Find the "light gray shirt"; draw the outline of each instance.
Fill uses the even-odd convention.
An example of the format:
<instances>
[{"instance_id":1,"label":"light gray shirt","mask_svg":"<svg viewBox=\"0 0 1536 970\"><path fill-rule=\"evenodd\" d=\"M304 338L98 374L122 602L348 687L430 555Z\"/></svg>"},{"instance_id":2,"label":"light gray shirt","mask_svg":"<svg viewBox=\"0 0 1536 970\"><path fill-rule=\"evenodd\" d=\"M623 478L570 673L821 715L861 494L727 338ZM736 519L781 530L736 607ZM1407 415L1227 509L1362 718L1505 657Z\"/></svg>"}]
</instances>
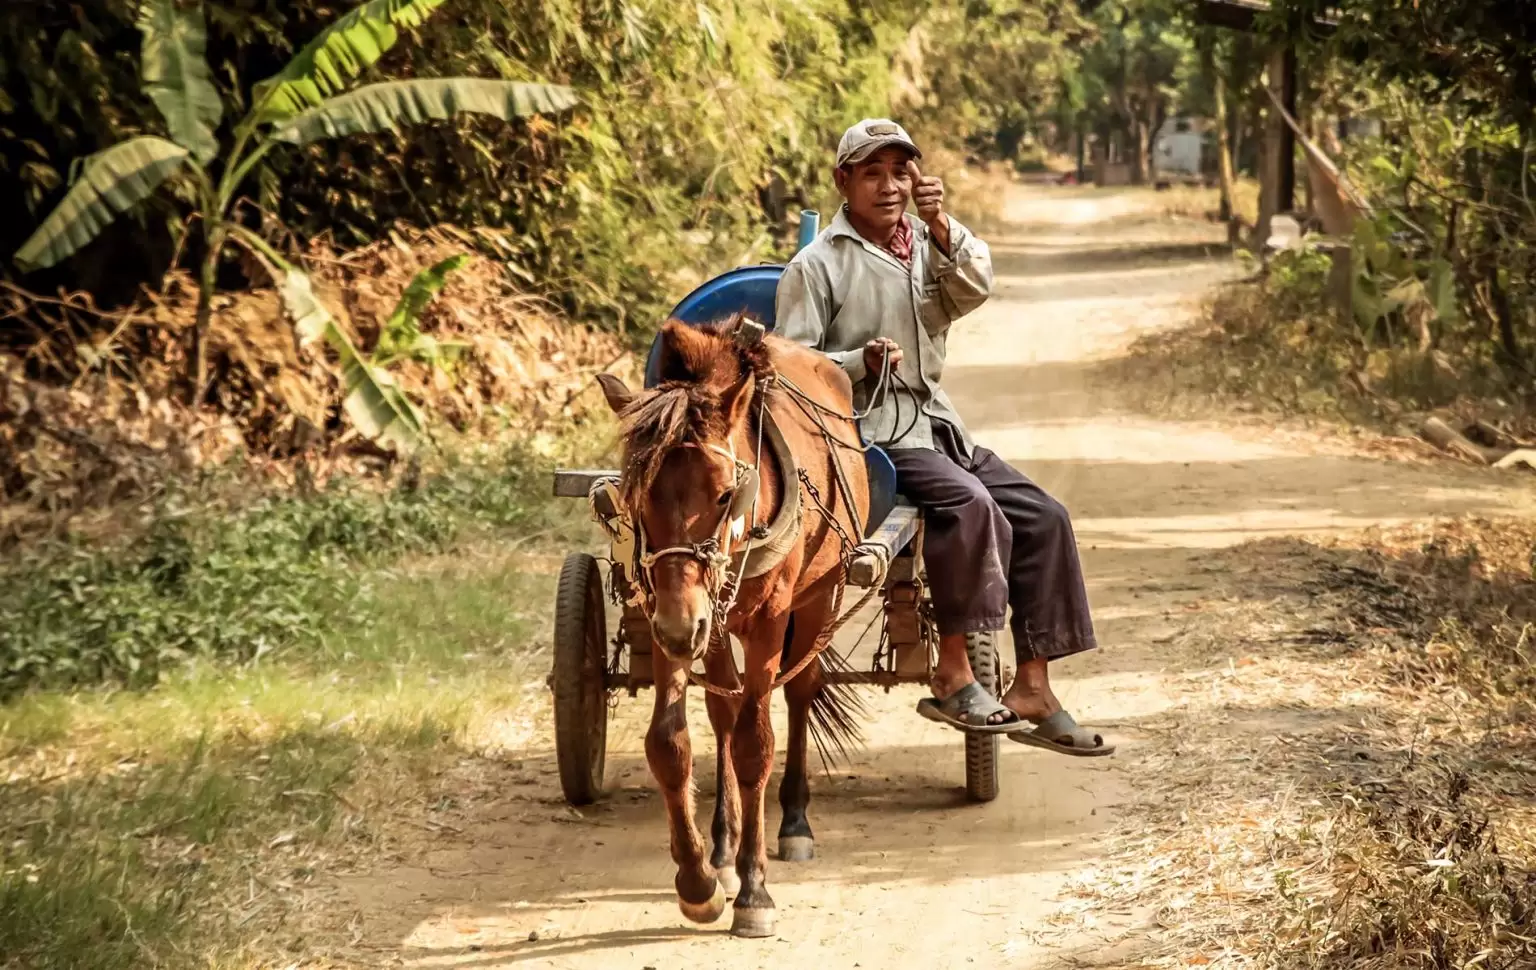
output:
<instances>
[{"instance_id":1,"label":"light gray shirt","mask_svg":"<svg viewBox=\"0 0 1536 970\"><path fill-rule=\"evenodd\" d=\"M865 438L888 448L933 448L932 420L948 422L968 455L973 442L940 384L944 365L946 336L953 322L981 305L989 296L994 278L988 246L950 216L950 255L945 255L932 240L927 225L906 214L914 234L911 267L859 235L841 209L826 230L791 260L776 290L776 333L786 338L823 352L841 365L853 382L855 408L869 410L877 376L865 372L863 347L876 336L893 339L905 352L896 372L902 382L890 381L861 425Z\"/></svg>"}]
</instances>

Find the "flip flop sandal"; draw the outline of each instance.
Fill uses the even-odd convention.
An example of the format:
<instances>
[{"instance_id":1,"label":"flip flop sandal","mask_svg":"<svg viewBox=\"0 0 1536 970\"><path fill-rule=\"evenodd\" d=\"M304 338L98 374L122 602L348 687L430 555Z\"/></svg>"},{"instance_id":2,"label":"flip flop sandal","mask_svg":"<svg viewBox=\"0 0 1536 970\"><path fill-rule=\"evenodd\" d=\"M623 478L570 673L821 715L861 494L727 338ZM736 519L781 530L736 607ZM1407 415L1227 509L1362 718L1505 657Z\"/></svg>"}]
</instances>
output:
<instances>
[{"instance_id":1,"label":"flip flop sandal","mask_svg":"<svg viewBox=\"0 0 1536 970\"><path fill-rule=\"evenodd\" d=\"M979 734L1005 734L1018 731L1024 722L1012 711L1001 704L984 688L974 681L944 699L924 698L917 705L918 712L927 719L946 724L963 732ZM1007 714L1009 719L998 723L987 722L999 712Z\"/></svg>"},{"instance_id":2,"label":"flip flop sandal","mask_svg":"<svg viewBox=\"0 0 1536 970\"><path fill-rule=\"evenodd\" d=\"M1018 731L1008 734L1011 740L1073 757L1099 757L1111 754L1116 750L1114 745L1105 745L1102 736L1078 725L1070 713L1063 709L1047 718L1030 731Z\"/></svg>"}]
</instances>

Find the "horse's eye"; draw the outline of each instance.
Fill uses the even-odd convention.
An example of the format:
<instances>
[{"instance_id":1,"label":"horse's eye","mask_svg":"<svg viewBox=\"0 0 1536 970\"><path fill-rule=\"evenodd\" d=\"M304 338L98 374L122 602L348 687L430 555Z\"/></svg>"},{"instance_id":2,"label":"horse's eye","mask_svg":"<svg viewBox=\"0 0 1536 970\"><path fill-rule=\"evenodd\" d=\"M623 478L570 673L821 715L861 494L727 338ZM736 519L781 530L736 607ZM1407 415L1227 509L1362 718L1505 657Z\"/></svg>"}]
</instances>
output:
<instances>
[{"instance_id":1,"label":"horse's eye","mask_svg":"<svg viewBox=\"0 0 1536 970\"><path fill-rule=\"evenodd\" d=\"M717 502L717 505L723 507L729 503L732 497L732 491L727 491L721 494Z\"/></svg>"}]
</instances>

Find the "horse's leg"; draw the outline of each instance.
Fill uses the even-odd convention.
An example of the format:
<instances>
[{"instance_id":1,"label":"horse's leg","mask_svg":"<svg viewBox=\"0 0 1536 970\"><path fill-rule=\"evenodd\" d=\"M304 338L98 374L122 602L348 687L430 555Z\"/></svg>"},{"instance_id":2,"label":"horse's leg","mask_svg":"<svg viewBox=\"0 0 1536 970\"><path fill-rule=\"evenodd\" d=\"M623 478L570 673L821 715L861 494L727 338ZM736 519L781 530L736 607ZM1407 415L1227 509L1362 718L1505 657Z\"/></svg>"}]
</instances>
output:
<instances>
[{"instance_id":1,"label":"horse's leg","mask_svg":"<svg viewBox=\"0 0 1536 970\"><path fill-rule=\"evenodd\" d=\"M687 681L687 667L672 662L659 650L652 655L657 675L654 679L656 697L652 721L644 742L648 764L662 791L669 817L671 855L678 868L675 883L681 911L689 920L704 923L716 921L724 911L726 897L705 855L702 839L695 825L692 771L692 753L686 717L685 697Z\"/></svg>"},{"instance_id":2,"label":"horse's leg","mask_svg":"<svg viewBox=\"0 0 1536 970\"><path fill-rule=\"evenodd\" d=\"M811 705L823 687L820 660L814 662L784 687L788 708L788 745L786 765L779 792L782 818L779 834L779 857L781 861L802 862L814 858L813 834L806 815L810 796L807 751ZM795 611L790 622L785 663L786 670L813 648L820 633L829 621L833 595L829 592Z\"/></svg>"},{"instance_id":3,"label":"horse's leg","mask_svg":"<svg viewBox=\"0 0 1536 970\"><path fill-rule=\"evenodd\" d=\"M736 855L741 836L742 811L736 771L731 751L731 742L740 707L739 701L708 693L706 697L706 704L716 739L717 757L717 792L711 831L713 848L710 861L726 895L733 896L739 891L740 885L736 870ZM734 657L727 644L710 653L705 660L706 671L711 682L735 689L741 687Z\"/></svg>"},{"instance_id":4,"label":"horse's leg","mask_svg":"<svg viewBox=\"0 0 1536 970\"><path fill-rule=\"evenodd\" d=\"M746 657L745 683L742 703L731 741L732 751L742 799L743 820L741 841L737 857L737 870L741 885L735 902L732 933L743 937L763 937L773 935L776 911L766 887L767 856L764 821L766 789L773 763L774 734L770 716L771 691L781 655L788 613L762 623L743 639Z\"/></svg>"}]
</instances>

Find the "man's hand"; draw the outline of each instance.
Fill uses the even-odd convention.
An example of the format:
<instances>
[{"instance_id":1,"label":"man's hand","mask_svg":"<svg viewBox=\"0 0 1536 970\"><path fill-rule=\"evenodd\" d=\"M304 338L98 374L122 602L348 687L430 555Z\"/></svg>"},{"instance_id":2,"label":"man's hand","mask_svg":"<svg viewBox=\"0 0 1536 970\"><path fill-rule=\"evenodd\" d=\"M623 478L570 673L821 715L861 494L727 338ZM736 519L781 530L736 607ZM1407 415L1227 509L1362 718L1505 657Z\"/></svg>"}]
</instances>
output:
<instances>
[{"instance_id":1,"label":"man's hand","mask_svg":"<svg viewBox=\"0 0 1536 970\"><path fill-rule=\"evenodd\" d=\"M872 379L878 380L887 361L893 370L903 360L903 350L893 339L881 337L869 341L864 350L863 356L866 371Z\"/></svg>"},{"instance_id":2,"label":"man's hand","mask_svg":"<svg viewBox=\"0 0 1536 970\"><path fill-rule=\"evenodd\" d=\"M907 171L913 182L912 197L919 217L929 228L942 252L949 254L949 220L943 209L944 187L941 179L933 176L923 176L915 161L910 159L907 164Z\"/></svg>"}]
</instances>

